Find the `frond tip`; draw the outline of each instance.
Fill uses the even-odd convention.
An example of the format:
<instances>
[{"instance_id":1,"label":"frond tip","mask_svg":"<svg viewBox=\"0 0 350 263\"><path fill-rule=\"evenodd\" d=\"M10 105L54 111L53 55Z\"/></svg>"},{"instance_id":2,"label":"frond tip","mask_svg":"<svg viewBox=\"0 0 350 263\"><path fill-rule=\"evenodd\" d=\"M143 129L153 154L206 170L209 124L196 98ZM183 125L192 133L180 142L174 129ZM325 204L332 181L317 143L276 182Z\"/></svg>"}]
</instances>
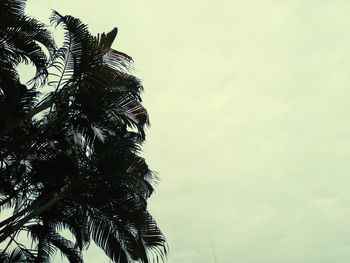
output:
<instances>
[{"instance_id":1,"label":"frond tip","mask_svg":"<svg viewBox=\"0 0 350 263\"><path fill-rule=\"evenodd\" d=\"M116 27L110 31L110 32L106 34L107 33L103 33L100 35L98 35L99 44L102 50L107 51L110 49L116 37L118 32L118 28Z\"/></svg>"}]
</instances>

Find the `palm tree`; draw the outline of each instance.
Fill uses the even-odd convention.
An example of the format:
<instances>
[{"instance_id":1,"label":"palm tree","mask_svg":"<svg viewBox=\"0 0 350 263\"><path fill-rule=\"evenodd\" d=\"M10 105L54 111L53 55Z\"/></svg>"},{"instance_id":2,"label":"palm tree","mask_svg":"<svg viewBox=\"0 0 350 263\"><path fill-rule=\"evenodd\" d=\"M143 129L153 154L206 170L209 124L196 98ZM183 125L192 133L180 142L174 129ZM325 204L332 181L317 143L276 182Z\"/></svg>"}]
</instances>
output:
<instances>
[{"instance_id":1,"label":"palm tree","mask_svg":"<svg viewBox=\"0 0 350 263\"><path fill-rule=\"evenodd\" d=\"M38 67L34 83L45 83L46 75L53 90L43 95L20 84L17 77L8 79L3 77L1 88L2 94L6 95L4 86L8 85L8 90L17 94L11 101L7 96L1 95L0 108L15 104L18 110L8 109L7 121L1 135L1 186L0 193L3 197L0 206L14 207L14 215L0 223L0 242L12 242L18 232L27 231L36 243L36 250L28 249L21 245L19 247L28 262L47 262L57 248L72 262L82 262L81 252L89 243L91 239L104 250L113 262L148 262L151 258L164 260L167 250L165 239L154 220L147 211L147 200L153 192L152 184L156 179L154 173L150 171L144 159L137 155L145 138L144 127L149 123L147 111L141 104L140 92L143 88L138 79L128 73L128 68L132 62L130 57L110 48L117 34L116 28L107 34L102 34L96 37L92 36L85 25L79 19L54 12L50 20L54 26L62 25L66 32L63 47L56 49L49 34L45 33L50 41L42 42L51 52L51 59L42 63L28 56L26 50L19 50L21 57L14 56L6 66L15 77L15 66L24 59L29 59ZM11 6L15 10L14 17L23 13L23 1L16 1L4 7ZM63 238L59 233L62 229L69 229L75 237L75 243ZM29 41L37 42L35 31L46 32L41 24L36 28L32 28L33 35L27 35ZM0 49L0 53L13 49L14 45L9 48ZM4 31L11 31L13 27L5 27ZM13 82L21 92L15 92ZM37 53L43 55L42 51Z\"/></svg>"}]
</instances>

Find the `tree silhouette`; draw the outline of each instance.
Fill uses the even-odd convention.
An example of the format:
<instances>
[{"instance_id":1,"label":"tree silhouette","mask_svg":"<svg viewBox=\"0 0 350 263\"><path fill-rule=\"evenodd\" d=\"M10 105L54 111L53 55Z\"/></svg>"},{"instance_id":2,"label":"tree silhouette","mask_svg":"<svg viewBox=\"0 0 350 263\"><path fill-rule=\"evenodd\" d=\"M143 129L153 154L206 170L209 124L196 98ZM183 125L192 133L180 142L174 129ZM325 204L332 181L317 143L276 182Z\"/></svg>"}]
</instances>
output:
<instances>
[{"instance_id":1,"label":"tree silhouette","mask_svg":"<svg viewBox=\"0 0 350 263\"><path fill-rule=\"evenodd\" d=\"M142 106L140 94L143 88L139 80L127 71L133 60L128 55L110 48L117 34L117 28L108 33L95 36L91 35L86 25L73 16L64 16L54 11L50 19L53 26L63 26L65 31L63 47L57 48L49 32L42 23L24 15L25 1L2 1L0 5L1 18L0 31L0 108L1 112L0 143L0 208L13 208L13 215L0 222L0 241L7 245L0 253L0 258L5 262L48 262L57 249L71 262L82 262L82 252L92 240L100 247L113 262L149 262L153 259L164 261L167 253L165 238L147 209L147 199L151 196L156 176L148 167L144 159L138 155L145 138L144 127L149 124L148 111ZM37 69L29 87L20 83L16 67L20 62L33 63ZM27 232L33 243L29 248L15 240L20 232ZM60 235L62 229L70 230L75 240L69 240ZM37 86L46 86L48 92L40 93ZM38 42L48 51L48 59ZM14 244L16 250L8 251Z\"/></svg>"}]
</instances>

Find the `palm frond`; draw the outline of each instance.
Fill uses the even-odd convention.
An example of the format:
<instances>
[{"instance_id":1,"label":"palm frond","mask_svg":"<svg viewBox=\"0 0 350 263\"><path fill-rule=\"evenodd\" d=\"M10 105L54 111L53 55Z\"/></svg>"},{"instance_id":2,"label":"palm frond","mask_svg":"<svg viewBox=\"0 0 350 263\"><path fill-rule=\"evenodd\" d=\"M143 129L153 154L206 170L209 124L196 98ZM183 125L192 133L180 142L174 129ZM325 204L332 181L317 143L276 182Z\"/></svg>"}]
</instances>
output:
<instances>
[{"instance_id":1,"label":"palm frond","mask_svg":"<svg viewBox=\"0 0 350 263\"><path fill-rule=\"evenodd\" d=\"M154 260L159 261L165 262L168 254L168 245L164 236L160 229L158 227L155 221L151 215L146 211L144 211L141 217L139 222L140 230L143 242L147 248L148 252L152 255Z\"/></svg>"},{"instance_id":2,"label":"palm frond","mask_svg":"<svg viewBox=\"0 0 350 263\"><path fill-rule=\"evenodd\" d=\"M29 226L28 228L32 238L38 242L38 250L35 262L50 262L50 258L55 254L56 248L68 259L70 263L82 263L82 259L80 251L75 248L74 244L57 233L52 226L46 224L42 225L37 224Z\"/></svg>"},{"instance_id":3,"label":"palm frond","mask_svg":"<svg viewBox=\"0 0 350 263\"><path fill-rule=\"evenodd\" d=\"M114 262L125 254L126 257L137 262L147 263L150 261L165 262L168 252L167 244L164 236L151 216L146 212L133 212L132 216L128 215L122 214L112 216L113 213L106 211L107 215L98 211L89 209L89 222L91 235L96 244L101 247L110 258Z\"/></svg>"},{"instance_id":4,"label":"palm frond","mask_svg":"<svg viewBox=\"0 0 350 263\"><path fill-rule=\"evenodd\" d=\"M24 14L24 10L26 5L26 1L24 0L2 0L0 3L0 25L4 25L5 21L8 21L19 16L25 15Z\"/></svg>"},{"instance_id":5,"label":"palm frond","mask_svg":"<svg viewBox=\"0 0 350 263\"><path fill-rule=\"evenodd\" d=\"M58 248L61 253L68 259L70 263L80 263L84 262L82 260L81 253L75 248L73 243L56 233L55 233L51 235L50 234L49 240L54 246Z\"/></svg>"},{"instance_id":6,"label":"palm frond","mask_svg":"<svg viewBox=\"0 0 350 263\"><path fill-rule=\"evenodd\" d=\"M54 255L56 251L56 247L49 241L49 236L53 235L52 234L52 229L46 225L43 225L35 224L33 225L27 226L27 228L31 237L33 241L37 242L37 254L34 263L48 263L50 262L50 258Z\"/></svg>"},{"instance_id":7,"label":"palm frond","mask_svg":"<svg viewBox=\"0 0 350 263\"><path fill-rule=\"evenodd\" d=\"M0 41L2 44L0 48L0 55L1 67L10 67L15 68L19 63L23 62L27 64L30 62L35 65L37 72L31 82L37 85L40 80L40 84L45 81L48 73L46 68L48 60L40 45L37 43L40 43L47 47L51 54L54 52L55 48L54 42L48 30L44 26L43 24L34 19L31 19L25 16L20 16L10 23L7 21L0 28Z\"/></svg>"},{"instance_id":8,"label":"palm frond","mask_svg":"<svg viewBox=\"0 0 350 263\"><path fill-rule=\"evenodd\" d=\"M22 250L20 248L16 248L12 250L11 249L10 253L7 253L3 251L0 251L0 262L5 263L28 263L30 259L26 253Z\"/></svg>"},{"instance_id":9,"label":"palm frond","mask_svg":"<svg viewBox=\"0 0 350 263\"><path fill-rule=\"evenodd\" d=\"M97 40L89 32L86 25L84 24L78 19L71 16L63 16L56 11L54 11L50 18L51 23L55 26L62 25L65 30L64 41L62 48L59 49L54 56L54 62L52 66L58 70L60 77L55 84L59 86L63 86L70 80L77 80L85 73L93 68L101 59Z\"/></svg>"},{"instance_id":10,"label":"palm frond","mask_svg":"<svg viewBox=\"0 0 350 263\"><path fill-rule=\"evenodd\" d=\"M100 46L102 50L107 51L110 49L116 37L118 32L118 28L114 27L111 31L106 34L107 33L98 34L98 38L99 46Z\"/></svg>"},{"instance_id":11,"label":"palm frond","mask_svg":"<svg viewBox=\"0 0 350 263\"><path fill-rule=\"evenodd\" d=\"M129 261L127 255L121 245L120 242L116 236L116 234L111 226L108 222L101 219L94 217L97 215L90 214L88 219L90 228L89 229L91 236L94 241L106 254L113 262L128 263Z\"/></svg>"}]
</instances>

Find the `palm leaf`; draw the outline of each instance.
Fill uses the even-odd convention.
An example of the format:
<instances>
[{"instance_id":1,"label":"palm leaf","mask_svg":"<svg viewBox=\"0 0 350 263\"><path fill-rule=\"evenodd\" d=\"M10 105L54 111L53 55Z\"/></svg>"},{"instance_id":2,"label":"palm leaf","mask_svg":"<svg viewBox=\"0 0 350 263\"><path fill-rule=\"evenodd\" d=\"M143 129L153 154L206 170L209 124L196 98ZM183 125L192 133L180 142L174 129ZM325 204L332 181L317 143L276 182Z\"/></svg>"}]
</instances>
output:
<instances>
[{"instance_id":1,"label":"palm leaf","mask_svg":"<svg viewBox=\"0 0 350 263\"><path fill-rule=\"evenodd\" d=\"M63 86L70 80L78 80L82 74L90 70L101 60L100 53L97 40L89 32L86 25L84 24L78 19L71 16L62 16L55 10L50 18L51 23L55 26L62 25L65 30L64 41L62 48L59 49L54 56L55 63L51 66L58 69L60 77L54 84L59 86Z\"/></svg>"},{"instance_id":2,"label":"palm leaf","mask_svg":"<svg viewBox=\"0 0 350 263\"><path fill-rule=\"evenodd\" d=\"M113 262L128 263L128 258L117 237L111 226L107 221L96 215L96 210L95 213L90 210L90 213L88 218L89 222L89 231L93 240L106 254Z\"/></svg>"},{"instance_id":3,"label":"palm leaf","mask_svg":"<svg viewBox=\"0 0 350 263\"><path fill-rule=\"evenodd\" d=\"M22 250L20 248L16 248L12 250L11 249L10 253L5 253L4 251L0 251L0 262L5 263L28 263L30 259L26 253Z\"/></svg>"}]
</instances>

